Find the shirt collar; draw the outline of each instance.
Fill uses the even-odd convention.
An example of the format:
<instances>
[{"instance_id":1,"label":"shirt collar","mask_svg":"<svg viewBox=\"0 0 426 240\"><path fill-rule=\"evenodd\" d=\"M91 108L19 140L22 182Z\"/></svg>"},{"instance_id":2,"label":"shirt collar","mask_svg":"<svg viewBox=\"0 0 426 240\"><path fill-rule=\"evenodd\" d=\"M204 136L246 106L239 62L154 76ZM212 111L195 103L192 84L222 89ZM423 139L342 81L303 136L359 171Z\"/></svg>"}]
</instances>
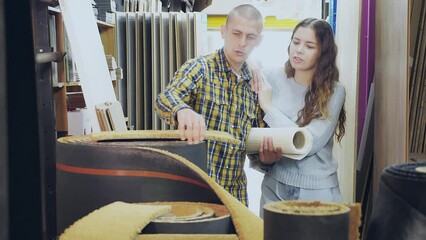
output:
<instances>
[{"instance_id":1,"label":"shirt collar","mask_svg":"<svg viewBox=\"0 0 426 240\"><path fill-rule=\"evenodd\" d=\"M217 61L219 64L218 71L227 72L232 72L232 69L229 63L226 59L225 53L224 52L224 48L222 48L217 51ZM249 81L250 81L252 77L251 76L248 66L248 65L245 61L241 69L241 76L242 80Z\"/></svg>"}]
</instances>

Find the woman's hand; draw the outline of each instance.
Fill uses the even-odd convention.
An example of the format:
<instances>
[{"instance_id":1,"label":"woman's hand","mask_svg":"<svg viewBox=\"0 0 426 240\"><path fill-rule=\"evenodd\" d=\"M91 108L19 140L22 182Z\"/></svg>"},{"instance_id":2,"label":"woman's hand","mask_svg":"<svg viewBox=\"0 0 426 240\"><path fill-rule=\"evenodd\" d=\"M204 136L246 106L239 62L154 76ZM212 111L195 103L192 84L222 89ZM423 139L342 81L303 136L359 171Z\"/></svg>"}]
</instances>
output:
<instances>
[{"instance_id":1,"label":"woman's hand","mask_svg":"<svg viewBox=\"0 0 426 240\"><path fill-rule=\"evenodd\" d=\"M273 163L277 161L281 158L282 153L282 149L280 147L274 148L272 138L270 137L264 137L263 141L260 146L259 153L259 157L262 163L268 165Z\"/></svg>"},{"instance_id":2,"label":"woman's hand","mask_svg":"<svg viewBox=\"0 0 426 240\"><path fill-rule=\"evenodd\" d=\"M254 93L259 93L260 89L261 91L262 83L262 79L261 68L257 67L250 67L250 70L252 77L251 81L249 83L251 87L252 91L256 92Z\"/></svg>"},{"instance_id":3,"label":"woman's hand","mask_svg":"<svg viewBox=\"0 0 426 240\"><path fill-rule=\"evenodd\" d=\"M265 113L267 113L270 109L272 106L272 88L267 80L263 74L259 73L259 77L260 81L259 80L260 86L260 90L258 93L259 102L260 106Z\"/></svg>"}]
</instances>

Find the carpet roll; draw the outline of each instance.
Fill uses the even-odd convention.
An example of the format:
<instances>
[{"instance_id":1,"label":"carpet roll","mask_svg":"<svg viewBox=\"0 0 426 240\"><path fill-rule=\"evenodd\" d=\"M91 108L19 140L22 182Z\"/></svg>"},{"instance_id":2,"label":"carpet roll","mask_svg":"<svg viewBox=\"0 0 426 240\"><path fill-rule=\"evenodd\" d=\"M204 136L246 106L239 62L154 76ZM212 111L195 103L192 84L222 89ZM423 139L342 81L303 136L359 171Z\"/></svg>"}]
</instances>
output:
<instances>
[{"instance_id":1,"label":"carpet roll","mask_svg":"<svg viewBox=\"0 0 426 240\"><path fill-rule=\"evenodd\" d=\"M185 141L169 139L142 139L138 140L134 139L118 139L114 140L108 140L98 141L97 144L107 146L121 147L125 148L132 147L130 148L148 147L160 149L173 153L177 154L187 159L204 171L207 172L207 146L206 142L202 142L197 144L189 144Z\"/></svg>"},{"instance_id":2,"label":"carpet roll","mask_svg":"<svg viewBox=\"0 0 426 240\"><path fill-rule=\"evenodd\" d=\"M290 240L325 240L345 240L349 239L349 217L350 209L343 204L314 201L282 201L266 204L264 207L264 240L279 240L283 239Z\"/></svg>"},{"instance_id":3,"label":"carpet roll","mask_svg":"<svg viewBox=\"0 0 426 240\"><path fill-rule=\"evenodd\" d=\"M135 239L139 234L141 229L145 227L151 220L157 217L170 212L171 210L171 206L164 205L166 206L159 205L155 206L151 206L121 202L114 202L94 211L88 215L75 222L60 235L59 240L95 240L99 239L106 240L129 239Z\"/></svg>"},{"instance_id":4,"label":"carpet roll","mask_svg":"<svg viewBox=\"0 0 426 240\"><path fill-rule=\"evenodd\" d=\"M203 170L207 170L207 162L206 158L207 154L207 147L205 142L190 145L185 141L180 141L179 130L133 130L135 131L114 132L102 132L81 136L72 136L60 138L58 141L59 144L63 143L72 144L87 144L85 143L104 145L120 145L123 147L152 147L168 151L182 156L192 162ZM220 141L235 144L239 144L239 140L224 132L214 131L210 130L206 132L205 140L210 141Z\"/></svg>"},{"instance_id":5,"label":"carpet roll","mask_svg":"<svg viewBox=\"0 0 426 240\"><path fill-rule=\"evenodd\" d=\"M142 159L148 162L159 160L166 165L165 169L171 168L176 169L180 172L185 172L199 181L188 181L187 184L194 184L211 190L208 196L214 195L218 204L223 204L230 214L236 234L139 234L136 239L146 240L149 239L153 240L174 239L188 239L222 240L226 239L253 240L263 239L263 221L249 210L248 208L226 191L204 172L186 159L180 156L160 149L148 148L140 148L138 152L133 149L129 149L128 153L130 156L134 155L134 159ZM84 239L81 234L92 230L86 228L92 228L98 225L97 229L104 229L109 227L99 227L110 223L103 221L104 217L90 217L97 212L93 212L78 220L65 231L61 237L68 237L71 232L73 239ZM145 226L146 219L142 218L132 218L130 219L123 215L112 218L117 222L126 223L134 227L125 228L126 232L113 239L122 239L134 234L134 231L142 231L138 226ZM110 212L115 212L116 208L101 208L107 211L101 211L101 214L111 216ZM103 239L104 234L98 231L91 239ZM115 234L121 232L115 228L111 228L111 234ZM84 204L91 204L91 195ZM186 191L185 186L174 191ZM214 203L205 198L205 202L201 200L197 202ZM106 155L114 155L115 151L110 151ZM190 193L197 196L200 192L195 191ZM181 181L186 179L177 178L176 181ZM83 172L81 174L90 174L90 172ZM128 158L127 154L123 159ZM166 182L163 184L168 184L171 182ZM72 207L69 211L74 211ZM98 184L104 184L103 181ZM179 201L177 200L168 200L171 201ZM78 205L77 209L81 210ZM122 156L121 153L117 156Z\"/></svg>"},{"instance_id":6,"label":"carpet roll","mask_svg":"<svg viewBox=\"0 0 426 240\"><path fill-rule=\"evenodd\" d=\"M139 235L134 239L139 240L191 240L242 240L237 235L233 234L214 234L216 235L208 234L142 234L144 235Z\"/></svg>"},{"instance_id":7,"label":"carpet roll","mask_svg":"<svg viewBox=\"0 0 426 240\"><path fill-rule=\"evenodd\" d=\"M127 132L104 132L90 135L60 138L57 143L57 184L56 188L57 200L57 231L61 232L72 223L96 209L115 201L134 202L173 201L186 201L220 203L219 199L202 178L183 163L153 151L144 150L141 148L150 147L173 153L183 157L205 171L207 162L207 142L189 145L186 141L178 140L180 134L176 131L129 131ZM227 141L236 141L228 136L220 133L208 131L206 139L211 139Z\"/></svg>"},{"instance_id":8,"label":"carpet roll","mask_svg":"<svg viewBox=\"0 0 426 240\"><path fill-rule=\"evenodd\" d=\"M426 239L426 163L411 163L409 164L396 164L386 168L383 172L380 180L378 194L375 201L369 226L368 225L367 240L397 240Z\"/></svg>"},{"instance_id":9,"label":"carpet roll","mask_svg":"<svg viewBox=\"0 0 426 240\"><path fill-rule=\"evenodd\" d=\"M228 209L224 205L219 204L192 202L158 202L154 203L146 203L146 205L171 205L171 212L168 214L160 216L153 220L146 226L142 229L142 234L236 234Z\"/></svg>"}]
</instances>

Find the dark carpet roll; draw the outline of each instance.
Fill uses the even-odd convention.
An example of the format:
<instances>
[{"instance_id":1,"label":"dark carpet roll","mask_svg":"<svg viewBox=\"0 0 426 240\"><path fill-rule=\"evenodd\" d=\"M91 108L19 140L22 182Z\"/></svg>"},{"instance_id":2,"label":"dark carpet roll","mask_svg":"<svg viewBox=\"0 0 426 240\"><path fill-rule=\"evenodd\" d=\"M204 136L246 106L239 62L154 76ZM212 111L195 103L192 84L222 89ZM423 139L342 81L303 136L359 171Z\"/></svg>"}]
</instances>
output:
<instances>
[{"instance_id":1,"label":"dark carpet roll","mask_svg":"<svg viewBox=\"0 0 426 240\"><path fill-rule=\"evenodd\" d=\"M377 197L374 204L371 218L367 233L367 240L409 240L426 239L426 163L412 163L408 164L395 164L385 169L382 174Z\"/></svg>"},{"instance_id":2,"label":"dark carpet roll","mask_svg":"<svg viewBox=\"0 0 426 240\"><path fill-rule=\"evenodd\" d=\"M57 162L58 222L62 226L71 225L61 236L65 239L79 239L83 240L102 239L123 239L136 233L152 219L152 214L142 219L135 217L133 205L141 203L154 202L196 202L216 204L222 204L229 213L233 228L227 230L235 230L236 234L139 234L136 239L211 239L220 240L227 239L256 240L263 239L263 221L252 212L198 167L182 156L161 149L149 147L124 147L119 144L105 145L98 142L113 139L137 139L161 135L156 131L130 132L118 133L93 134L89 136L70 138L62 138L58 140L58 155ZM238 144L238 140L233 139L229 134L211 132L207 131L206 141L220 141ZM178 140L176 132L166 133L161 136ZM124 205L116 205L122 198L127 199ZM130 227L123 228L123 224Z\"/></svg>"},{"instance_id":3,"label":"dark carpet roll","mask_svg":"<svg viewBox=\"0 0 426 240\"><path fill-rule=\"evenodd\" d=\"M264 207L264 240L302 240L345 240L349 239L349 215L350 209L343 204L314 201L283 201L266 204Z\"/></svg>"},{"instance_id":4,"label":"dark carpet roll","mask_svg":"<svg viewBox=\"0 0 426 240\"><path fill-rule=\"evenodd\" d=\"M148 205L172 205L171 213L167 215L163 215L153 220L142 230L142 234L236 234L228 209L224 205L219 204L192 202L156 202L154 203L145 203Z\"/></svg>"},{"instance_id":5,"label":"dark carpet roll","mask_svg":"<svg viewBox=\"0 0 426 240\"><path fill-rule=\"evenodd\" d=\"M134 202L173 201L182 201L220 203L219 199L216 195L200 176L183 164L156 152L144 150L147 146L167 151L182 156L198 166L205 171L207 160L207 143L203 142L198 144L190 145L183 141L168 139L164 140L160 139L150 140L142 139L112 139L94 140L89 137L65 138L57 142L57 228L60 233L72 223L96 209L115 201Z\"/></svg>"}]
</instances>

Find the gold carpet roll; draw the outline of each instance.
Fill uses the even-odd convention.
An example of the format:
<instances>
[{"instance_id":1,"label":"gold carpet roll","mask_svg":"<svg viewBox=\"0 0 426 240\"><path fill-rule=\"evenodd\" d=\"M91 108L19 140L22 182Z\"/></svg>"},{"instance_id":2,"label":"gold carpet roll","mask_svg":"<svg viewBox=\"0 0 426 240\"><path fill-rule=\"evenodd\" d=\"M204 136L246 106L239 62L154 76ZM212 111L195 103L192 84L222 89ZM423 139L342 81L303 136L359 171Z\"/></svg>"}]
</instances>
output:
<instances>
[{"instance_id":1,"label":"gold carpet roll","mask_svg":"<svg viewBox=\"0 0 426 240\"><path fill-rule=\"evenodd\" d=\"M359 240L360 238L360 234L359 227L360 227L362 223L361 218L362 212L360 203L345 203L346 206L349 207L350 211L349 217L350 215L349 235L349 240Z\"/></svg>"},{"instance_id":2,"label":"gold carpet roll","mask_svg":"<svg viewBox=\"0 0 426 240\"><path fill-rule=\"evenodd\" d=\"M173 159L164 159L161 154L141 149L146 147L159 149L179 155L190 161L202 170L207 172L207 141L196 144L190 144L179 139L179 132L174 130L166 131L146 130L138 131L114 132L104 132L81 136L71 136L58 139L57 148L56 176L57 182L56 190L57 200L57 228L60 233L73 222L94 210L115 201L135 202L156 201L205 201L215 203L220 201L205 183L200 182L202 179L194 174L190 169L183 167L181 162L177 162ZM206 131L206 140L222 141L232 143L238 141L226 133L215 131Z\"/></svg>"},{"instance_id":3,"label":"gold carpet roll","mask_svg":"<svg viewBox=\"0 0 426 240\"><path fill-rule=\"evenodd\" d=\"M88 142L97 142L122 140L161 139L180 139L179 130L131 130L133 131L113 132L104 132L94 133L89 135L79 136L72 136L60 138L57 142L67 143ZM237 139L236 139L229 134L224 132L209 130L205 134L205 140L218 141L230 143L234 144L238 144L241 142Z\"/></svg>"},{"instance_id":4,"label":"gold carpet roll","mask_svg":"<svg viewBox=\"0 0 426 240\"><path fill-rule=\"evenodd\" d=\"M280 239L293 240L325 240L345 240L349 239L349 215L350 209L343 204L315 201L282 201L266 204L264 207L264 240L276 240Z\"/></svg>"},{"instance_id":5,"label":"gold carpet roll","mask_svg":"<svg viewBox=\"0 0 426 240\"><path fill-rule=\"evenodd\" d=\"M152 219L171 211L171 206L166 205L150 206L134 204L122 202L114 202L94 211L88 215L75 222L60 235L59 240L92 240L99 239L106 240L129 239L135 239L141 229L145 227Z\"/></svg>"},{"instance_id":6,"label":"gold carpet roll","mask_svg":"<svg viewBox=\"0 0 426 240\"><path fill-rule=\"evenodd\" d=\"M138 235L135 240L242 240L237 235L233 234L213 234L215 235L209 234L144 234L142 235Z\"/></svg>"},{"instance_id":7,"label":"gold carpet roll","mask_svg":"<svg viewBox=\"0 0 426 240\"><path fill-rule=\"evenodd\" d=\"M177 202L182 201L211 203L224 205L229 212L236 234L139 234L136 239L188 239L206 239L222 240L226 239L253 240L263 239L263 221L218 184L202 170L183 157L173 153L159 149L143 147L129 148L99 144L85 143L61 143L59 152L63 157L58 157L57 168L58 179L57 188L63 190L58 199L58 207L62 212L57 214L63 220L62 227L72 226L65 234L65 238L71 232L78 234L88 227L102 225L102 218L92 218L93 211L116 201L121 201L132 203L163 201L168 202ZM130 224L135 227L145 225L146 219L129 218L116 216L115 221ZM126 237L142 228L136 229L132 227L119 235ZM90 239L103 239L104 233L98 231L97 236ZM108 214L114 209L108 208L101 214ZM74 239L84 239L74 235ZM196 211L188 214L194 215Z\"/></svg>"}]
</instances>

